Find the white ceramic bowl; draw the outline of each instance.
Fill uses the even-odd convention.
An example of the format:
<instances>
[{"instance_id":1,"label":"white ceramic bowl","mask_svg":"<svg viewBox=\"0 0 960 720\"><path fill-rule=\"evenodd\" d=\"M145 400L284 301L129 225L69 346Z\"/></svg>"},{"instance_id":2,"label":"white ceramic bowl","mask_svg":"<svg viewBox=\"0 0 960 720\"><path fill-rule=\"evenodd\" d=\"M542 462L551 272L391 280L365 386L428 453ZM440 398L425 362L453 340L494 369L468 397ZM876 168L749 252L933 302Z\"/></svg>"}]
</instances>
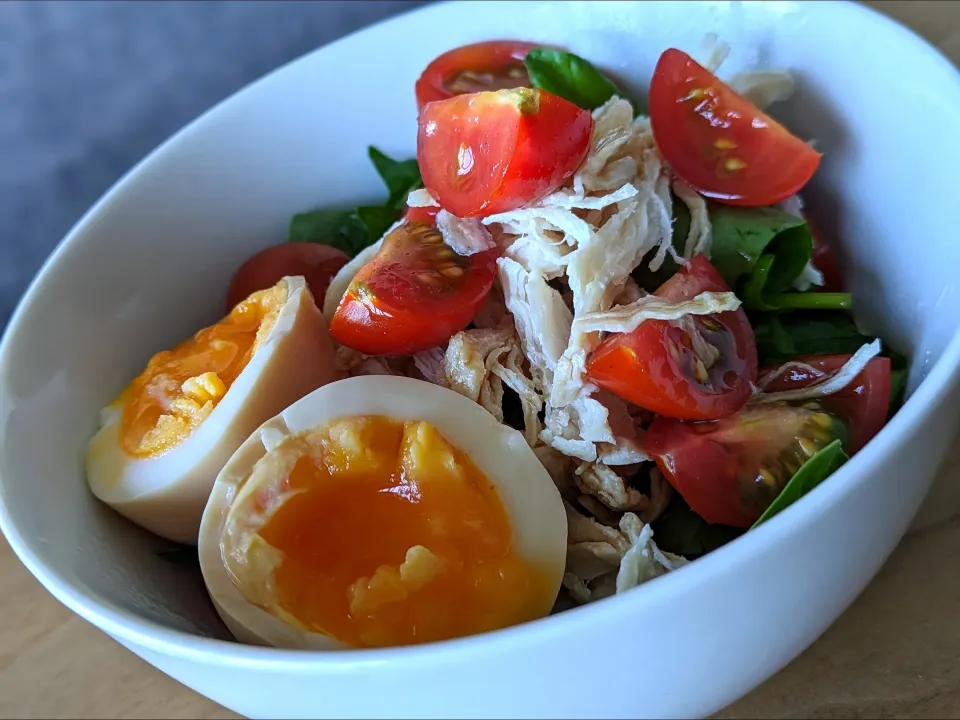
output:
<instances>
[{"instance_id":1,"label":"white ceramic bowl","mask_svg":"<svg viewBox=\"0 0 960 720\"><path fill-rule=\"evenodd\" d=\"M219 703L251 717L337 716L474 717L698 716L713 712L757 685L809 645L861 591L904 533L925 494L957 425L960 305L955 279L960 262L955 213L960 204L960 83L953 66L912 33L862 7L832 3L564 3L438 5L386 22L328 46L262 79L193 123L141 163L85 216L39 274L11 323L0 351L0 525L22 561L58 599L160 669ZM617 73L635 93L643 93L658 54L669 45L696 51L705 32L714 31L734 46L726 71L766 66L791 68L799 79L799 94L776 112L801 134L818 138L825 157L809 199L821 223L842 245L859 318L914 357L908 402L881 434L827 482L772 521L686 568L619 596L506 631L412 649L309 653L243 646L229 641L206 598L197 569L157 557L162 544L97 503L84 485L80 460L101 406L114 397L150 354L216 318L232 271L254 250L282 239L291 214L318 205L350 204L383 195L364 150L370 142L397 156L412 156L415 145L414 79L429 60L447 48L486 38L519 37L564 45Z\"/></svg>"}]
</instances>

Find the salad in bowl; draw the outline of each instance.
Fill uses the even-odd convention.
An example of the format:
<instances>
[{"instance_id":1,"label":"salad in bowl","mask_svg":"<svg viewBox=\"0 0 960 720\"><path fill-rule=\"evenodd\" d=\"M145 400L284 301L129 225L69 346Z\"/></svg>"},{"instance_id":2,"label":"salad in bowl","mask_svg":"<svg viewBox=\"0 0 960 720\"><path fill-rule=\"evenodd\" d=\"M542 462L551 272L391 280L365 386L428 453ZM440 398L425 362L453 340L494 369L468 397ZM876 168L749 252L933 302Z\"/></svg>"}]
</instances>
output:
<instances>
[{"instance_id":1,"label":"salad in bowl","mask_svg":"<svg viewBox=\"0 0 960 720\"><path fill-rule=\"evenodd\" d=\"M382 205L306 209L290 221L288 241L238 260L220 320L152 358L107 409L85 455L88 484L97 497L152 533L196 548L206 588L221 618L239 641L285 648L334 649L418 644L492 631L625 592L681 567L765 522L803 497L875 437L902 401L906 359L858 329L831 244L812 224L802 194L821 162L815 139L797 137L772 117L796 85L789 72L723 74L727 45L710 36L698 60L679 48L666 49L655 66L648 97L631 97L604 71L564 48L517 41L489 41L452 49L429 63L412 89L418 103L416 159L395 160L371 146L368 155L389 191Z\"/></svg>"}]
</instances>

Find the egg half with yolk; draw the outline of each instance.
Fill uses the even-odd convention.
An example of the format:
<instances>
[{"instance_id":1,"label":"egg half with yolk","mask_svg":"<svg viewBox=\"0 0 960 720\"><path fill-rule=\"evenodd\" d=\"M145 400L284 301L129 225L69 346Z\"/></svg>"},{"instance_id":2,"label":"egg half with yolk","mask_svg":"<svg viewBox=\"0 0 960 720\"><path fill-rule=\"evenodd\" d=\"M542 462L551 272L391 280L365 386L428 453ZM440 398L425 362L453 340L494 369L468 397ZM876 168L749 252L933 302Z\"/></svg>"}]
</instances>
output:
<instances>
[{"instance_id":1,"label":"egg half with yolk","mask_svg":"<svg viewBox=\"0 0 960 720\"><path fill-rule=\"evenodd\" d=\"M144 528L174 541L196 545L200 520L216 476L233 453L259 425L297 399L338 377L332 343L321 315L302 277L285 277L273 287L253 294L217 323L203 329L174 348L157 353L113 403L101 412L101 427L88 446L86 457L87 482L96 496Z\"/></svg>"},{"instance_id":2,"label":"egg half with yolk","mask_svg":"<svg viewBox=\"0 0 960 720\"><path fill-rule=\"evenodd\" d=\"M567 530L564 508L557 488L520 433L504 425L477 404L451 390L414 379L392 376L364 376L338 381L308 395L259 428L238 450L218 476L202 521L199 546L200 563L207 589L222 619L240 642L289 648L328 649L406 645L459 637L510 626L549 614L556 599L564 571Z\"/></svg>"}]
</instances>

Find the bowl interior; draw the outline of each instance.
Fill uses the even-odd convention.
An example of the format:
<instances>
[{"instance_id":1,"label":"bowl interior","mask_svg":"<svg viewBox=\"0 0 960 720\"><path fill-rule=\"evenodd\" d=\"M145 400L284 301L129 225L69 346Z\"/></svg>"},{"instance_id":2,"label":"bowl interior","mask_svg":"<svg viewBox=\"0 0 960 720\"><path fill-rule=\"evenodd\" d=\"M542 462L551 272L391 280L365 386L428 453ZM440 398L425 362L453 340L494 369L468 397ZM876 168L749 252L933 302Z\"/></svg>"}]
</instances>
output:
<instances>
[{"instance_id":1,"label":"bowl interior","mask_svg":"<svg viewBox=\"0 0 960 720\"><path fill-rule=\"evenodd\" d=\"M955 172L960 165L959 92L955 71L916 37L859 7L830 3L617 3L571 2L443 5L416 12L357 34L293 63L238 94L181 132L136 168L84 218L41 273L9 327L0 356L0 518L14 545L50 585L68 589L90 608L118 610L171 629L212 637L227 637L205 595L194 560L132 526L94 500L84 484L81 455L96 426L98 414L155 351L176 342L219 315L231 272L255 250L283 240L290 215L307 209L378 201L384 193L365 155L368 143L402 159L415 152L414 80L427 62L444 49L480 39L514 37L563 45L615 73L634 96L643 98L658 53L672 45L698 54L705 32L716 32L733 47L721 74L763 67L791 69L798 79L798 94L772 112L800 135L816 139L825 159L807 199L823 229L840 248L861 323L913 358L909 388L915 390L955 334L960 318L955 277L960 255L950 217L956 203ZM655 582L640 592L657 592Z\"/></svg>"}]
</instances>

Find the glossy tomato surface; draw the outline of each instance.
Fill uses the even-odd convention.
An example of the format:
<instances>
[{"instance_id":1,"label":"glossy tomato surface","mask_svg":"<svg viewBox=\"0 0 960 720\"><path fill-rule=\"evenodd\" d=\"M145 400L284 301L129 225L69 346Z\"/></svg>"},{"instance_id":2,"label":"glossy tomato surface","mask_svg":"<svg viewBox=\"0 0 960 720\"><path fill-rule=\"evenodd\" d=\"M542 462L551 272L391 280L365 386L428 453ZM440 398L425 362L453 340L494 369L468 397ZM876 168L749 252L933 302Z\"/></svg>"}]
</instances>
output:
<instances>
[{"instance_id":1,"label":"glossy tomato surface","mask_svg":"<svg viewBox=\"0 0 960 720\"><path fill-rule=\"evenodd\" d=\"M523 61L529 51L540 46L530 43L515 41L488 41L458 47L439 56L428 65L416 82L415 89L418 107L422 108L427 103L445 99L458 95L486 91L530 86L530 81Z\"/></svg>"},{"instance_id":2,"label":"glossy tomato surface","mask_svg":"<svg viewBox=\"0 0 960 720\"><path fill-rule=\"evenodd\" d=\"M661 56L655 69L650 88L650 118L657 145L664 158L677 175L703 195L725 203L750 206L768 206L794 195L811 179L819 164L821 155L680 50L668 49Z\"/></svg>"},{"instance_id":3,"label":"glossy tomato surface","mask_svg":"<svg viewBox=\"0 0 960 720\"><path fill-rule=\"evenodd\" d=\"M345 253L329 246L315 243L284 243L267 248L248 259L237 271L232 279L228 290L227 301L227 311L254 292L274 286L284 276L304 276L316 303L321 304L331 280L350 259Z\"/></svg>"},{"instance_id":4,"label":"glossy tomato surface","mask_svg":"<svg viewBox=\"0 0 960 720\"><path fill-rule=\"evenodd\" d=\"M876 357L871 359L863 371L841 391L814 401L831 414L843 420L848 427L848 440L844 448L851 454L859 450L881 430L886 421L890 405L891 381L891 365L888 357ZM852 357L840 354L797 357L780 376L766 383L764 389L769 392L806 387L836 372ZM776 371L778 367L769 367L760 371L761 378Z\"/></svg>"},{"instance_id":5,"label":"glossy tomato surface","mask_svg":"<svg viewBox=\"0 0 960 720\"><path fill-rule=\"evenodd\" d=\"M361 268L349 286L335 313L330 326L331 335L339 343L369 355L408 355L440 345L469 324L491 289L496 271L496 249L467 256L459 255L446 245L435 226L408 221L386 236L378 253Z\"/></svg>"},{"instance_id":6,"label":"glossy tomato surface","mask_svg":"<svg viewBox=\"0 0 960 720\"><path fill-rule=\"evenodd\" d=\"M817 452L835 439L841 439L848 454L856 452L881 429L886 420L890 394L890 364L888 358L874 358L847 387L833 395L800 403L751 405L732 416L717 421L687 422L661 417L655 419L645 435L645 449L653 456L664 475L696 513L711 523L747 527L757 520L801 466ZM768 392L806 387L835 372L849 360L849 354L798 358L765 386ZM768 369L762 374L779 371L780 367Z\"/></svg>"},{"instance_id":7,"label":"glossy tomato surface","mask_svg":"<svg viewBox=\"0 0 960 720\"><path fill-rule=\"evenodd\" d=\"M593 125L592 114L555 95L537 89L514 89L463 95L426 105L420 113L417 156L424 184L443 208L459 218L505 212L535 202L558 188L573 175L588 151Z\"/></svg>"},{"instance_id":8,"label":"glossy tomato surface","mask_svg":"<svg viewBox=\"0 0 960 720\"><path fill-rule=\"evenodd\" d=\"M687 316L684 322L674 323L649 319L631 333L612 334L587 359L587 376L590 381L628 401L661 415L685 419L709 419L722 417L736 412L748 400L757 371L757 354L753 331L743 310L708 316ZM730 290L717 271L703 255L697 255L656 291L656 295L675 301L689 300L704 292L720 292ZM706 353L699 341L706 342Z\"/></svg>"}]
</instances>

